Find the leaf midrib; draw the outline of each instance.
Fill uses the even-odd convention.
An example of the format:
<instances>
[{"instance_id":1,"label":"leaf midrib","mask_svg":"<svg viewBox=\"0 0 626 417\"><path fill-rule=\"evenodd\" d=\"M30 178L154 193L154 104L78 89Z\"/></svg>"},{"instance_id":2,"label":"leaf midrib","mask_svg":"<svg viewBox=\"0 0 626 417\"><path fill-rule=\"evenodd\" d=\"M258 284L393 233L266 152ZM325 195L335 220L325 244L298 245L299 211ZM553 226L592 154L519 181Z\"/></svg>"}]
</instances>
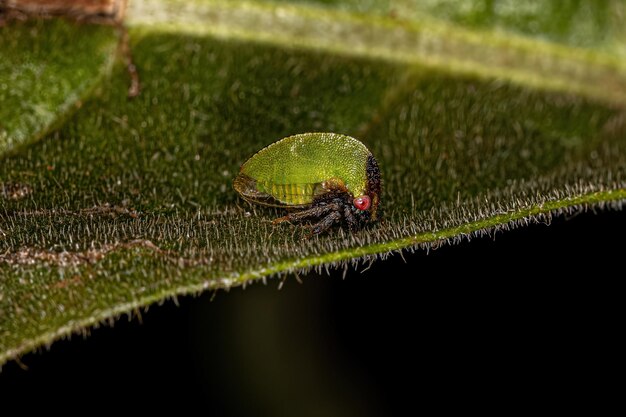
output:
<instances>
[{"instance_id":1,"label":"leaf midrib","mask_svg":"<svg viewBox=\"0 0 626 417\"><path fill-rule=\"evenodd\" d=\"M212 36L223 39L265 43L288 48L300 48L329 52L335 54L425 66L453 73L471 75L486 79L501 79L540 89L576 93L609 104L626 104L626 63L614 56L607 53L565 46L506 33L464 29L430 18L418 21L404 21L382 16L373 16L301 5L271 5L254 2L228 2L212 0L202 5L174 0L166 6L157 1L131 2L128 24L137 36L153 33L170 33Z\"/></svg>"}]
</instances>

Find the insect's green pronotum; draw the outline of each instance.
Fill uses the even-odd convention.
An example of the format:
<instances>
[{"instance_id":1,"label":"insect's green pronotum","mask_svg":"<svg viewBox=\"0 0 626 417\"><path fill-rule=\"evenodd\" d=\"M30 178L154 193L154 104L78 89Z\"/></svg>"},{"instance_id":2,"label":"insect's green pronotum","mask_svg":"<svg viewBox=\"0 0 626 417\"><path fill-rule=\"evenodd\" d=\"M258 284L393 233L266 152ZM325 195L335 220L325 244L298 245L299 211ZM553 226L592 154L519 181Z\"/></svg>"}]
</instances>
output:
<instances>
[{"instance_id":1,"label":"insect's green pronotum","mask_svg":"<svg viewBox=\"0 0 626 417\"><path fill-rule=\"evenodd\" d=\"M351 229L376 220L381 190L381 176L377 162L369 150L359 141L349 136L332 133L306 133L288 137L271 144L257 153L242 165L240 172L234 181L234 189L247 201L269 206L301 209L273 221L277 223L283 221L296 222L307 220L317 221L311 232L317 235L337 223L346 222Z\"/></svg>"}]
</instances>

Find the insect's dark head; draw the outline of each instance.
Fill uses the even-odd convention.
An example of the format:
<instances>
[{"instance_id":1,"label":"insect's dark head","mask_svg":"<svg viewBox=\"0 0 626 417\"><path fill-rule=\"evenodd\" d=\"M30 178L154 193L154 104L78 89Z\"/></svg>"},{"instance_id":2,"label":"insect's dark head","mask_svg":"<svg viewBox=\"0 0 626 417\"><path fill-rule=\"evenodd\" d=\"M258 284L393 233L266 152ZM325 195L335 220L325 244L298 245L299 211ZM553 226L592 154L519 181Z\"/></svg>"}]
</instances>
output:
<instances>
[{"instance_id":1,"label":"insect's dark head","mask_svg":"<svg viewBox=\"0 0 626 417\"><path fill-rule=\"evenodd\" d=\"M367 159L366 166L367 181L365 194L353 197L351 208L353 215L359 224L365 224L377 220L379 214L378 207L380 202L381 184L381 177L379 168L377 162L371 154Z\"/></svg>"},{"instance_id":2,"label":"insect's dark head","mask_svg":"<svg viewBox=\"0 0 626 417\"><path fill-rule=\"evenodd\" d=\"M355 221L354 225L358 227L363 227L374 220L372 216L373 212L369 209L365 210L361 210L357 208L357 206L353 203L351 206L351 210Z\"/></svg>"},{"instance_id":3,"label":"insect's dark head","mask_svg":"<svg viewBox=\"0 0 626 417\"><path fill-rule=\"evenodd\" d=\"M370 154L367 159L366 165L367 183L366 193L370 200L370 204L369 210L366 210L369 216L369 220L373 221L377 220L378 212L378 207L380 202L380 198L382 186L382 180L378 164L375 158Z\"/></svg>"}]
</instances>

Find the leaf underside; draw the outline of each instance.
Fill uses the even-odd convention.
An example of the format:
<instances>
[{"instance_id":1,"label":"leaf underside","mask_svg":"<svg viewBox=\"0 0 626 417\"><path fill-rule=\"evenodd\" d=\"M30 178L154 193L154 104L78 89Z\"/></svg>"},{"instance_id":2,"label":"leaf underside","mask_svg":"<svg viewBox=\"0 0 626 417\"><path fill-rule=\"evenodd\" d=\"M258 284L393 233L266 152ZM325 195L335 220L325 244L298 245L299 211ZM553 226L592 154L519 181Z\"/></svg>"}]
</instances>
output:
<instances>
[{"instance_id":1,"label":"leaf underside","mask_svg":"<svg viewBox=\"0 0 626 417\"><path fill-rule=\"evenodd\" d=\"M130 101L126 97L128 78L121 67L76 114L44 139L1 159L0 170L0 364L64 335L168 297L243 284L254 279L314 267L337 266L384 257L389 251L427 246L588 207L620 206L626 198L626 72L607 55L588 56L575 49L552 50L542 40L534 53L529 38L503 47L490 37L478 41L459 31L451 42L483 42L501 68L449 64L445 57L457 58L456 63L470 62L460 43L446 49L446 36L440 36L436 61L430 48L396 55L365 47L356 52L347 45L321 46L332 31L308 32L289 46L273 37L271 23L258 42L246 33L184 24L162 26L146 18L131 21L132 52L142 80L142 95ZM258 150L280 138L307 131L327 131L347 134L363 141L377 158L383 173L383 221L367 229L351 233L342 229L307 240L301 227L270 225L282 211L251 206L239 200L231 185L241 163ZM319 11L321 24L345 29L345 25L371 25L381 33L416 32L421 27L380 17L347 19L348 12ZM314 23L319 9L291 7L277 15L277 6L245 4L239 15L265 13L266 21L291 14ZM514 60L554 53L551 75L525 67ZM35 25L83 33L94 30L49 20ZM234 6L218 2L205 19L222 12L222 25L226 24ZM14 116L10 121L31 136L18 141L30 142L44 127L22 128L22 119ZM28 40L45 47L48 41L41 36ZM574 64L587 70L582 73L565 71ZM202 13L189 13L202 22ZM596 83L586 86L586 76Z\"/></svg>"}]
</instances>

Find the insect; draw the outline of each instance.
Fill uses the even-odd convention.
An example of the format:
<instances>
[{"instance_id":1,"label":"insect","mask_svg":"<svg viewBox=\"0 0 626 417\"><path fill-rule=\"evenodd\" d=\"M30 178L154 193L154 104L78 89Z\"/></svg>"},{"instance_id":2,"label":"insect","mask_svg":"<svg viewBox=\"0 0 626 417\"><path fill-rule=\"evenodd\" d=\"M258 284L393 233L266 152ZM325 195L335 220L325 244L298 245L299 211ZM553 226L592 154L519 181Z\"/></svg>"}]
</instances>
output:
<instances>
[{"instance_id":1,"label":"insect","mask_svg":"<svg viewBox=\"0 0 626 417\"><path fill-rule=\"evenodd\" d=\"M311 235L320 234L336 224L347 223L351 231L376 220L381 191L381 175L377 161L368 149L358 140L348 136L334 133L304 133L282 139L262 149L243 164L233 184L234 188L246 201L263 205L291 209L299 209L275 220L273 223L313 221Z\"/></svg>"}]
</instances>

